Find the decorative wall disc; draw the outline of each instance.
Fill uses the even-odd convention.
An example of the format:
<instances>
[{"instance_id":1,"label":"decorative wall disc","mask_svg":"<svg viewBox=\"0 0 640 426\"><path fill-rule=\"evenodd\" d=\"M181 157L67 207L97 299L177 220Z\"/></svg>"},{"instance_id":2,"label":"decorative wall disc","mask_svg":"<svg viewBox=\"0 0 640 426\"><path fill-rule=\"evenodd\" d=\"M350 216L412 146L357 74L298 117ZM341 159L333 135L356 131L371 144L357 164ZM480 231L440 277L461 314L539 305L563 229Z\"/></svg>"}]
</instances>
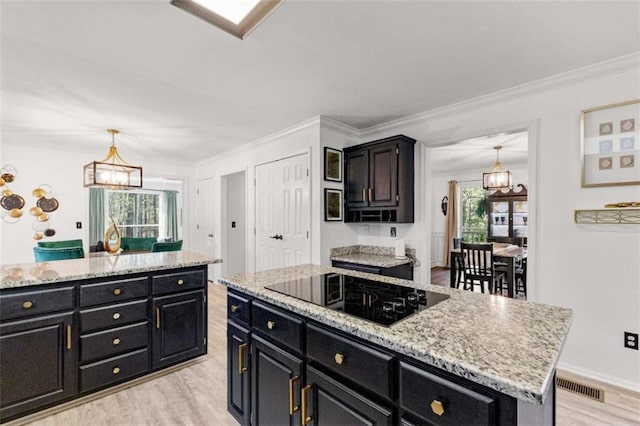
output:
<instances>
[{"instance_id":1,"label":"decorative wall disc","mask_svg":"<svg viewBox=\"0 0 640 426\"><path fill-rule=\"evenodd\" d=\"M25 204L25 200L20 195L14 194L10 194L12 195L0 197L0 205L6 210L19 209L23 208Z\"/></svg>"},{"instance_id":2,"label":"decorative wall disc","mask_svg":"<svg viewBox=\"0 0 640 426\"><path fill-rule=\"evenodd\" d=\"M45 197L38 199L36 203L37 207L39 207L45 212L52 212L58 209L59 205L57 199L53 198L43 198Z\"/></svg>"}]
</instances>

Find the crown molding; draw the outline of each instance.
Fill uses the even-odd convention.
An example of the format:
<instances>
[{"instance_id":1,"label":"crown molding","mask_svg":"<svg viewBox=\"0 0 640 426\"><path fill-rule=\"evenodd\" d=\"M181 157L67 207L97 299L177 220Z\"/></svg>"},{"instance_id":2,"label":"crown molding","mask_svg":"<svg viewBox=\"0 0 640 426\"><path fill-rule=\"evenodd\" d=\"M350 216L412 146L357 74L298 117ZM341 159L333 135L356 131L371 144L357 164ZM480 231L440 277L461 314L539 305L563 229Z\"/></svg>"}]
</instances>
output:
<instances>
[{"instance_id":1,"label":"crown molding","mask_svg":"<svg viewBox=\"0 0 640 426\"><path fill-rule=\"evenodd\" d=\"M325 116L320 116L320 123L321 127L327 128L339 131L345 133L347 136L355 138L360 138L362 132L358 129L336 120Z\"/></svg>"},{"instance_id":2,"label":"crown molding","mask_svg":"<svg viewBox=\"0 0 640 426\"><path fill-rule=\"evenodd\" d=\"M360 131L360 135L364 137L371 134L402 128L415 124L419 124L427 120L462 113L476 108L517 99L550 91L555 89L572 86L583 82L605 78L631 71L640 69L640 51L631 54L587 66L520 85L449 105L366 128Z\"/></svg>"},{"instance_id":3,"label":"crown molding","mask_svg":"<svg viewBox=\"0 0 640 426\"><path fill-rule=\"evenodd\" d=\"M208 163L223 159L228 157L246 152L255 149L256 147L270 143L277 139L293 134L314 126L320 126L321 120L321 116L317 116L310 119L290 127L258 139L253 141L249 141L235 148L207 158L196 163L196 166L204 165Z\"/></svg>"}]
</instances>

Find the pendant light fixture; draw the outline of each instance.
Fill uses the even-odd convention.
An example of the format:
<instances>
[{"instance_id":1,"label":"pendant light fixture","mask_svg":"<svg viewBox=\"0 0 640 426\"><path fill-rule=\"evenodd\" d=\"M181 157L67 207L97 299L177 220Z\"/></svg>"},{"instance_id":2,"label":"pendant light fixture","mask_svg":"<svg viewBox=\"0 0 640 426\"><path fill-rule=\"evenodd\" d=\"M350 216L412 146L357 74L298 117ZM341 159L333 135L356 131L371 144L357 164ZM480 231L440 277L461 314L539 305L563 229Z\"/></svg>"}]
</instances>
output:
<instances>
[{"instance_id":1,"label":"pendant light fixture","mask_svg":"<svg viewBox=\"0 0 640 426\"><path fill-rule=\"evenodd\" d=\"M497 157L496 162L493 168L490 172L483 173L483 188L487 190L492 190L496 189L509 188L512 186L512 177L511 172L503 168L499 160L499 152L502 146L495 146L496 154Z\"/></svg>"},{"instance_id":2,"label":"pendant light fixture","mask_svg":"<svg viewBox=\"0 0 640 426\"><path fill-rule=\"evenodd\" d=\"M142 187L142 167L130 165L125 161L120 156L115 145L115 135L120 132L115 129L106 129L112 136L112 142L107 156L101 161L94 161L84 166L84 187L104 187L112 189L130 189Z\"/></svg>"}]
</instances>

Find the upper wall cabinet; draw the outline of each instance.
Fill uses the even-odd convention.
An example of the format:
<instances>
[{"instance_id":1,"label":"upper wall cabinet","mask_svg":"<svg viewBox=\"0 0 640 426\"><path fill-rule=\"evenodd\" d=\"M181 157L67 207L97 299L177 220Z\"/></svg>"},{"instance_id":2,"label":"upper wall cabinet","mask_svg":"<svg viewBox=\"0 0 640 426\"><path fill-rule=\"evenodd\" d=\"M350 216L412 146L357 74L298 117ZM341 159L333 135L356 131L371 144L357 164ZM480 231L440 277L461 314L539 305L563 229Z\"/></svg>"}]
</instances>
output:
<instances>
[{"instance_id":1,"label":"upper wall cabinet","mask_svg":"<svg viewBox=\"0 0 640 426\"><path fill-rule=\"evenodd\" d=\"M414 219L414 148L416 140L403 135L398 135L391 137L350 147L344 148L345 168L345 222L381 222L412 223Z\"/></svg>"}]
</instances>

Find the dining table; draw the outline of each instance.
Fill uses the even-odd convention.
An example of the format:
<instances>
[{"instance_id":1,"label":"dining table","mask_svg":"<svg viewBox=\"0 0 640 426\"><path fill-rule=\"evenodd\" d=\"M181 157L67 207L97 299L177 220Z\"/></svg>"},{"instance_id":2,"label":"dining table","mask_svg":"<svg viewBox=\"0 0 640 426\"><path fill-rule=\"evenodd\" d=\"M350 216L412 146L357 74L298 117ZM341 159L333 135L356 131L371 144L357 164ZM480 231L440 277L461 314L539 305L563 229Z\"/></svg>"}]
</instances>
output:
<instances>
[{"instance_id":1,"label":"dining table","mask_svg":"<svg viewBox=\"0 0 640 426\"><path fill-rule=\"evenodd\" d=\"M517 264L527 257L527 248L505 243L493 243L493 259L494 263L501 263L505 265L505 275L507 287L507 296L513 299L514 295L515 279L516 274L515 270ZM462 257L461 248L450 250L450 288L456 288L457 259Z\"/></svg>"}]
</instances>

